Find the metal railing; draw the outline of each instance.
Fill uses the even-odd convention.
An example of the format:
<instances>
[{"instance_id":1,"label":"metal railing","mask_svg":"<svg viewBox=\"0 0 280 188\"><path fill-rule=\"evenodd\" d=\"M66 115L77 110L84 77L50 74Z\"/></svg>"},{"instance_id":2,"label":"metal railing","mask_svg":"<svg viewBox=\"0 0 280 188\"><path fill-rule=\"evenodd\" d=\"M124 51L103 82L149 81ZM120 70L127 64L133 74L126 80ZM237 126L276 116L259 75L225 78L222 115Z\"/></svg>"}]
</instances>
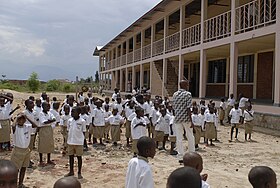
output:
<instances>
[{"instance_id":1,"label":"metal railing","mask_svg":"<svg viewBox=\"0 0 280 188\"><path fill-rule=\"evenodd\" d=\"M152 57L153 56L162 55L164 50L164 39L161 39L153 43Z\"/></svg>"},{"instance_id":2,"label":"metal railing","mask_svg":"<svg viewBox=\"0 0 280 188\"><path fill-rule=\"evenodd\" d=\"M134 51L134 62L137 62L141 60L141 48L137 49Z\"/></svg>"},{"instance_id":3,"label":"metal railing","mask_svg":"<svg viewBox=\"0 0 280 188\"><path fill-rule=\"evenodd\" d=\"M118 57L116 60L116 67L119 67L121 62L121 57Z\"/></svg>"},{"instance_id":4,"label":"metal railing","mask_svg":"<svg viewBox=\"0 0 280 188\"><path fill-rule=\"evenodd\" d=\"M182 37L182 48L184 48L197 45L200 44L201 40L201 24L199 24L201 23L197 24L183 30Z\"/></svg>"},{"instance_id":5,"label":"metal railing","mask_svg":"<svg viewBox=\"0 0 280 188\"><path fill-rule=\"evenodd\" d=\"M127 64L129 64L133 63L133 52L131 52L127 54Z\"/></svg>"},{"instance_id":6,"label":"metal railing","mask_svg":"<svg viewBox=\"0 0 280 188\"><path fill-rule=\"evenodd\" d=\"M180 45L180 32L177 32L171 35L166 37L165 42L165 52L168 52L166 53L173 51L178 50Z\"/></svg>"},{"instance_id":7,"label":"metal railing","mask_svg":"<svg viewBox=\"0 0 280 188\"><path fill-rule=\"evenodd\" d=\"M127 57L125 53L121 58L121 66L126 65L126 57Z\"/></svg>"},{"instance_id":8,"label":"metal railing","mask_svg":"<svg viewBox=\"0 0 280 188\"><path fill-rule=\"evenodd\" d=\"M204 29L205 27L204 34L204 42L212 41L215 40L227 37L231 35L231 11L228 11L224 13L216 16L209 19L204 22Z\"/></svg>"},{"instance_id":9,"label":"metal railing","mask_svg":"<svg viewBox=\"0 0 280 188\"><path fill-rule=\"evenodd\" d=\"M151 44L144 46L142 52L142 60L147 59L151 57Z\"/></svg>"},{"instance_id":10,"label":"metal railing","mask_svg":"<svg viewBox=\"0 0 280 188\"><path fill-rule=\"evenodd\" d=\"M255 29L262 27L266 25L271 24L276 22L276 0L255 0L236 8L236 25L235 32L238 33L246 32Z\"/></svg>"}]
</instances>

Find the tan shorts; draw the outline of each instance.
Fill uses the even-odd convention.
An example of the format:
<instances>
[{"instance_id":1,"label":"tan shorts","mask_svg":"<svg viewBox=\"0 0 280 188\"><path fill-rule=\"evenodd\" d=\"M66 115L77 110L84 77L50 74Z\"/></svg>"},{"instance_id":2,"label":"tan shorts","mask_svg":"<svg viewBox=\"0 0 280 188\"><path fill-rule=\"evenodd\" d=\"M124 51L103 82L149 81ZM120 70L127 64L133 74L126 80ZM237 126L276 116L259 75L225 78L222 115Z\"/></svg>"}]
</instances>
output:
<instances>
[{"instance_id":1,"label":"tan shorts","mask_svg":"<svg viewBox=\"0 0 280 188\"><path fill-rule=\"evenodd\" d=\"M126 130L125 134L126 138L131 138L131 121L128 121L127 119L126 124Z\"/></svg>"},{"instance_id":2,"label":"tan shorts","mask_svg":"<svg viewBox=\"0 0 280 188\"><path fill-rule=\"evenodd\" d=\"M105 126L96 126L94 127L93 128L93 137L98 139L99 138L103 138L104 136L105 130Z\"/></svg>"},{"instance_id":3,"label":"tan shorts","mask_svg":"<svg viewBox=\"0 0 280 188\"><path fill-rule=\"evenodd\" d=\"M83 155L83 145L68 145L68 149L67 147L68 153L67 151L68 155L72 155L81 156Z\"/></svg>"},{"instance_id":4,"label":"tan shorts","mask_svg":"<svg viewBox=\"0 0 280 188\"><path fill-rule=\"evenodd\" d=\"M138 154L138 153L137 145L138 139L134 139L132 142L132 151L137 154Z\"/></svg>"},{"instance_id":5,"label":"tan shorts","mask_svg":"<svg viewBox=\"0 0 280 188\"><path fill-rule=\"evenodd\" d=\"M253 129L253 122L251 121L249 122L245 122L245 134L251 134Z\"/></svg>"},{"instance_id":6,"label":"tan shorts","mask_svg":"<svg viewBox=\"0 0 280 188\"><path fill-rule=\"evenodd\" d=\"M165 135L163 131L155 131L155 138L154 136L155 141L159 142L163 142L164 138Z\"/></svg>"},{"instance_id":7,"label":"tan shorts","mask_svg":"<svg viewBox=\"0 0 280 188\"><path fill-rule=\"evenodd\" d=\"M23 167L27 167L29 166L30 158L30 149L28 148L24 148L14 147L11 155L11 161L15 164L18 169L22 168Z\"/></svg>"},{"instance_id":8,"label":"tan shorts","mask_svg":"<svg viewBox=\"0 0 280 188\"><path fill-rule=\"evenodd\" d=\"M0 120L0 123L2 128L0 130L0 143L9 142L10 140L11 127L10 120Z\"/></svg>"},{"instance_id":9,"label":"tan shorts","mask_svg":"<svg viewBox=\"0 0 280 188\"><path fill-rule=\"evenodd\" d=\"M176 136L172 135L173 136L169 136L169 141L175 143L176 141Z\"/></svg>"}]
</instances>

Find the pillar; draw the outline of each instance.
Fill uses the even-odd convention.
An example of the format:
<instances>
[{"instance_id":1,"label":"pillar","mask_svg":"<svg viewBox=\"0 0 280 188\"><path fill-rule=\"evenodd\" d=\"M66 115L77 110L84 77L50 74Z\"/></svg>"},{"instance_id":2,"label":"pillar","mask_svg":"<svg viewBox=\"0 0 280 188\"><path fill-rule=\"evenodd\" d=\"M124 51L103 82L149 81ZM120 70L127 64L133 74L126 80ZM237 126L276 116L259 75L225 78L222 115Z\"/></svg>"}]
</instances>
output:
<instances>
[{"instance_id":1,"label":"pillar","mask_svg":"<svg viewBox=\"0 0 280 188\"><path fill-rule=\"evenodd\" d=\"M185 5L181 5L180 8L180 36L179 49L182 49L183 41L183 31L185 27Z\"/></svg>"},{"instance_id":2,"label":"pillar","mask_svg":"<svg viewBox=\"0 0 280 188\"><path fill-rule=\"evenodd\" d=\"M276 106L280 106L280 33L279 29L276 30L275 39L275 63L274 68L275 66L274 74L275 72L274 81L274 105ZM276 1L276 28L279 28L280 26L280 1Z\"/></svg>"},{"instance_id":3,"label":"pillar","mask_svg":"<svg viewBox=\"0 0 280 188\"><path fill-rule=\"evenodd\" d=\"M152 94L152 88L151 85L152 87L152 83L153 69L153 63L155 62L150 62L150 87L149 85L150 89L150 90Z\"/></svg>"},{"instance_id":4,"label":"pillar","mask_svg":"<svg viewBox=\"0 0 280 188\"><path fill-rule=\"evenodd\" d=\"M135 66L132 66L132 91L134 88L136 83L135 82Z\"/></svg>"},{"instance_id":5,"label":"pillar","mask_svg":"<svg viewBox=\"0 0 280 188\"><path fill-rule=\"evenodd\" d=\"M167 16L165 16L164 19L164 49L163 53L165 53L166 49L166 38L168 35L168 31L169 27L168 29L169 25L168 27L168 21L169 17Z\"/></svg>"},{"instance_id":6,"label":"pillar","mask_svg":"<svg viewBox=\"0 0 280 188\"><path fill-rule=\"evenodd\" d=\"M123 69L120 69L120 91L123 91Z\"/></svg>"},{"instance_id":7,"label":"pillar","mask_svg":"<svg viewBox=\"0 0 280 188\"><path fill-rule=\"evenodd\" d=\"M153 57L153 46L155 31L154 24L152 24L151 27L151 57ZM150 84L150 86L151 86L151 85Z\"/></svg>"},{"instance_id":8,"label":"pillar","mask_svg":"<svg viewBox=\"0 0 280 188\"><path fill-rule=\"evenodd\" d=\"M143 85L143 73L144 75L143 71L144 73L143 68L143 64L140 64L140 89L142 89Z\"/></svg>"},{"instance_id":9,"label":"pillar","mask_svg":"<svg viewBox=\"0 0 280 188\"><path fill-rule=\"evenodd\" d=\"M230 47L230 71L229 88L229 94L234 94L235 99L236 98L238 97L237 92L237 75L238 57L238 48L237 43L233 42L231 42Z\"/></svg>"},{"instance_id":10,"label":"pillar","mask_svg":"<svg viewBox=\"0 0 280 188\"><path fill-rule=\"evenodd\" d=\"M167 79L167 60L169 59L164 58L163 61L163 66L162 64L163 68L163 73L162 88L162 96L165 96L166 95L165 91L165 87Z\"/></svg>"},{"instance_id":11,"label":"pillar","mask_svg":"<svg viewBox=\"0 0 280 188\"><path fill-rule=\"evenodd\" d=\"M145 39L145 30L142 30L141 33L141 61L143 58L143 50Z\"/></svg>"},{"instance_id":12,"label":"pillar","mask_svg":"<svg viewBox=\"0 0 280 188\"><path fill-rule=\"evenodd\" d=\"M178 74L178 90L180 87L180 81L184 79L184 58L180 53L179 58L179 62L178 62L179 64L178 69L179 67Z\"/></svg>"}]
</instances>

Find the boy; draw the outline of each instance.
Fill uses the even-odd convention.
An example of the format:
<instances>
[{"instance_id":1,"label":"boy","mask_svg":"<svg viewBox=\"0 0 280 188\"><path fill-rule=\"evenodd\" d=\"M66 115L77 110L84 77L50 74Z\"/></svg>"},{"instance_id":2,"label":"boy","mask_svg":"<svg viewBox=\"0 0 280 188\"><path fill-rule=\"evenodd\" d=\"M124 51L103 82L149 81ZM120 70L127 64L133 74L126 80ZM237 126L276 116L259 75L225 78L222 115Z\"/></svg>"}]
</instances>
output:
<instances>
[{"instance_id":1,"label":"boy","mask_svg":"<svg viewBox=\"0 0 280 188\"><path fill-rule=\"evenodd\" d=\"M220 125L224 125L223 122L225 115L226 106L225 99L223 98L221 98L221 100L219 108L219 115Z\"/></svg>"},{"instance_id":2,"label":"boy","mask_svg":"<svg viewBox=\"0 0 280 188\"><path fill-rule=\"evenodd\" d=\"M239 125L242 121L242 111L239 107L239 104L237 103L235 103L233 110L232 108L229 114L231 121L231 136L229 142L232 142L232 140L234 129L236 129L235 139L238 140L238 131Z\"/></svg>"},{"instance_id":3,"label":"boy","mask_svg":"<svg viewBox=\"0 0 280 188\"><path fill-rule=\"evenodd\" d=\"M56 181L53 187L54 188L81 188L81 183L76 179L78 178L72 177L64 177Z\"/></svg>"},{"instance_id":4,"label":"boy","mask_svg":"<svg viewBox=\"0 0 280 188\"><path fill-rule=\"evenodd\" d=\"M104 139L106 143L109 143L110 137L109 139L109 134L111 127L109 122L107 121L105 121L105 128ZM104 108L104 117L105 119L111 116L112 114L112 112L108 109L110 109L109 105L105 105Z\"/></svg>"},{"instance_id":5,"label":"boy","mask_svg":"<svg viewBox=\"0 0 280 188\"><path fill-rule=\"evenodd\" d=\"M136 106L135 109L136 117L133 118L131 122L131 128L132 144L132 150L134 153L135 156L138 153L137 148L137 143L140 137L148 135L147 134L147 127L146 120L144 118L144 110L140 107ZM131 117L133 115L132 113Z\"/></svg>"},{"instance_id":6,"label":"boy","mask_svg":"<svg viewBox=\"0 0 280 188\"><path fill-rule=\"evenodd\" d=\"M58 110L59 110L60 103L59 102L55 102L53 103L53 107L54 108L50 109L50 113L52 113L56 120L57 121L53 124L52 125L54 129L55 127L55 126L59 125L60 121L60 115Z\"/></svg>"},{"instance_id":7,"label":"boy","mask_svg":"<svg viewBox=\"0 0 280 188\"><path fill-rule=\"evenodd\" d=\"M120 127L124 122L124 120L122 116L118 114L118 109L116 108L114 108L112 112L112 115L106 120L110 123L111 129L111 139L113 143L114 146L117 146L117 142L120 141Z\"/></svg>"},{"instance_id":8,"label":"boy","mask_svg":"<svg viewBox=\"0 0 280 188\"><path fill-rule=\"evenodd\" d=\"M204 124L205 118L205 108L203 107L201 107L200 110L199 116L198 114L201 124L201 137L205 138L204 139L204 143L206 143L205 132L205 128Z\"/></svg>"},{"instance_id":9,"label":"boy","mask_svg":"<svg viewBox=\"0 0 280 188\"><path fill-rule=\"evenodd\" d=\"M128 188L153 188L154 186L153 178L151 168L149 164L148 163L148 157L153 158L154 158L155 154L155 144L151 137L144 136L138 139L137 148L139 152L137 157L132 158L129 162L128 167L128 169L126 175L126 183L125 187Z\"/></svg>"},{"instance_id":10,"label":"boy","mask_svg":"<svg viewBox=\"0 0 280 188\"><path fill-rule=\"evenodd\" d=\"M249 133L249 141L251 141L251 136L253 128L254 112L252 109L252 106L250 105L248 105L246 110L244 112L243 117L244 115L245 129L245 139L247 142L247 136Z\"/></svg>"},{"instance_id":11,"label":"boy","mask_svg":"<svg viewBox=\"0 0 280 188\"><path fill-rule=\"evenodd\" d=\"M62 155L65 155L66 154L67 144L68 133L67 132L67 123L70 118L71 118L70 113L70 106L68 105L64 105L64 115L61 115L60 120L60 124L59 124L61 127L61 133L63 136L63 146Z\"/></svg>"},{"instance_id":12,"label":"boy","mask_svg":"<svg viewBox=\"0 0 280 188\"><path fill-rule=\"evenodd\" d=\"M98 99L95 103L96 104L96 108L92 111L91 116L92 124L92 128L90 134L93 134L93 144L96 144L97 142L98 137L100 141L100 145L104 145L102 141L103 136L105 131L105 121L104 110L102 108L102 101ZM89 140L91 139L89 135Z\"/></svg>"},{"instance_id":13,"label":"boy","mask_svg":"<svg viewBox=\"0 0 280 188\"><path fill-rule=\"evenodd\" d=\"M193 168L189 167L182 167L173 171L169 176L167 182L167 188L201 188L201 179L199 174L197 170Z\"/></svg>"},{"instance_id":14,"label":"boy","mask_svg":"<svg viewBox=\"0 0 280 188\"><path fill-rule=\"evenodd\" d=\"M45 165L45 163L43 161L43 153L46 153L47 155L47 164L51 165L55 165L56 164L52 161L51 160L51 154L54 150L54 141L52 124L56 121L55 117L49 112L50 108L50 107L49 103L45 102L43 102L42 105L42 111L39 115L39 136L38 149L40 160L38 167L44 167Z\"/></svg>"},{"instance_id":15,"label":"boy","mask_svg":"<svg viewBox=\"0 0 280 188\"><path fill-rule=\"evenodd\" d=\"M265 166L254 166L250 171L248 175L249 182L252 184L253 188L276 188L277 186L277 180L275 172L269 167Z\"/></svg>"},{"instance_id":16,"label":"boy","mask_svg":"<svg viewBox=\"0 0 280 188\"><path fill-rule=\"evenodd\" d=\"M192 110L193 112L191 116L192 121L194 125L194 129L195 145L195 150L199 150L199 148L198 144L200 143L201 131L201 119L198 114L198 109L195 105Z\"/></svg>"},{"instance_id":17,"label":"boy","mask_svg":"<svg viewBox=\"0 0 280 188\"><path fill-rule=\"evenodd\" d=\"M131 120L130 122L129 117L133 112L134 114L135 109L134 111L134 106L135 104L133 100L131 100L130 102L129 100L127 107L126 105L124 112L125 110L126 126L126 130L125 134L127 143L127 147L129 147L130 146L129 141L131 138Z\"/></svg>"},{"instance_id":18,"label":"boy","mask_svg":"<svg viewBox=\"0 0 280 188\"><path fill-rule=\"evenodd\" d=\"M82 179L83 178L81 174L82 163L83 147L86 129L86 124L85 120L80 117L81 110L80 107L73 107L71 113L72 118L68 121L67 125L68 137L67 141L68 147L69 163L70 169L69 173L64 176L66 177L75 175L74 174L74 155L76 155L78 160L78 179Z\"/></svg>"},{"instance_id":19,"label":"boy","mask_svg":"<svg viewBox=\"0 0 280 188\"><path fill-rule=\"evenodd\" d=\"M14 143L15 147L13 149L11 156L11 161L13 161L20 173L19 176L19 187L24 187L23 182L26 170L26 169L29 165L30 159L30 153L29 144L30 144L32 128L34 128L38 126L31 120L23 114L19 114L16 119L16 124L13 128L14 138ZM26 119L27 120L29 121L27 123Z\"/></svg>"},{"instance_id":20,"label":"boy","mask_svg":"<svg viewBox=\"0 0 280 188\"><path fill-rule=\"evenodd\" d=\"M17 185L18 172L17 168L13 162L8 160L0 159L0 187L6 188L7 187L11 188L15 188L19 187Z\"/></svg>"},{"instance_id":21,"label":"boy","mask_svg":"<svg viewBox=\"0 0 280 188\"><path fill-rule=\"evenodd\" d=\"M150 137L154 138L155 136L155 125L157 121L160 116L159 107L159 102L160 101L156 100L154 101L154 105L151 110L150 119L151 124L149 134Z\"/></svg>"},{"instance_id":22,"label":"boy","mask_svg":"<svg viewBox=\"0 0 280 188\"><path fill-rule=\"evenodd\" d=\"M198 153L194 152L187 152L183 157L183 163L185 167L191 167L195 169L201 174L201 173L203 169L203 162L202 158ZM210 186L206 181L208 177L208 174L202 174L201 177L202 184L201 188L209 188Z\"/></svg>"},{"instance_id":23,"label":"boy","mask_svg":"<svg viewBox=\"0 0 280 188\"><path fill-rule=\"evenodd\" d=\"M90 123L90 116L89 118L87 108L88 107L84 106L79 107L81 108L81 113L80 117L85 120L86 124L86 127L89 127ZM88 147L86 139L86 134L85 136L83 150L86 151L88 151ZM89 129L86 129L86 133L87 131Z\"/></svg>"},{"instance_id":24,"label":"boy","mask_svg":"<svg viewBox=\"0 0 280 188\"><path fill-rule=\"evenodd\" d=\"M232 94L230 94L230 96L227 101L227 107L225 112L225 116L228 118L227 123L230 123L230 120L229 113L234 106L235 102L234 95Z\"/></svg>"},{"instance_id":25,"label":"boy","mask_svg":"<svg viewBox=\"0 0 280 188\"><path fill-rule=\"evenodd\" d=\"M169 127L171 123L170 122L170 115L166 114L166 110L165 108L161 108L160 111L161 115L157 121L155 127L155 134L156 148L158 148L158 143L161 142L162 142L162 148L159 148L159 150L166 150L165 145L166 142L168 137L167 138L166 133L168 136L169 132Z\"/></svg>"}]
</instances>

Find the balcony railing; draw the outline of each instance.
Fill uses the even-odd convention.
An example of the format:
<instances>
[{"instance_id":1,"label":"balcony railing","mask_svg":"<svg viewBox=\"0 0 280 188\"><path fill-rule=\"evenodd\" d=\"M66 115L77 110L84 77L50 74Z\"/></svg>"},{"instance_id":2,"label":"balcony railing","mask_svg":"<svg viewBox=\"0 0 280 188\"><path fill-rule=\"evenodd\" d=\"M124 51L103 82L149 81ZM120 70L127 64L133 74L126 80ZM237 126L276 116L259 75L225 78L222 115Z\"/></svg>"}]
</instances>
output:
<instances>
[{"instance_id":1,"label":"balcony railing","mask_svg":"<svg viewBox=\"0 0 280 188\"><path fill-rule=\"evenodd\" d=\"M164 50L164 39L161 39L153 43L153 49L152 54L153 56L162 55Z\"/></svg>"},{"instance_id":2,"label":"balcony railing","mask_svg":"<svg viewBox=\"0 0 280 188\"><path fill-rule=\"evenodd\" d=\"M236 28L235 33L240 33L248 31L262 27L276 22L276 0L255 0L253 1L236 8Z\"/></svg>"},{"instance_id":3,"label":"balcony railing","mask_svg":"<svg viewBox=\"0 0 280 188\"><path fill-rule=\"evenodd\" d=\"M177 50L179 49L180 41L180 32L177 32L169 36L167 36L165 42L166 40L165 51L166 53Z\"/></svg>"},{"instance_id":4,"label":"balcony railing","mask_svg":"<svg viewBox=\"0 0 280 188\"><path fill-rule=\"evenodd\" d=\"M204 32L204 42L207 42L223 38L230 36L231 32L231 11L229 11L222 14L216 16L205 21L204 24L205 29Z\"/></svg>"},{"instance_id":5,"label":"balcony railing","mask_svg":"<svg viewBox=\"0 0 280 188\"><path fill-rule=\"evenodd\" d=\"M121 58L122 57L118 57L116 60L116 67L119 67L120 66Z\"/></svg>"},{"instance_id":6,"label":"balcony railing","mask_svg":"<svg viewBox=\"0 0 280 188\"><path fill-rule=\"evenodd\" d=\"M129 64L133 63L133 52L131 52L127 54L127 63Z\"/></svg>"},{"instance_id":7,"label":"balcony railing","mask_svg":"<svg viewBox=\"0 0 280 188\"><path fill-rule=\"evenodd\" d=\"M126 65L126 56L127 58L126 54L124 54L121 59L121 66L122 66Z\"/></svg>"},{"instance_id":8,"label":"balcony railing","mask_svg":"<svg viewBox=\"0 0 280 188\"><path fill-rule=\"evenodd\" d=\"M111 62L111 68L115 68L116 66L116 59L113 59Z\"/></svg>"},{"instance_id":9,"label":"balcony railing","mask_svg":"<svg viewBox=\"0 0 280 188\"><path fill-rule=\"evenodd\" d=\"M200 23L195 25L194 25L188 28L187 28L184 30L183 31L182 47L184 48L197 45L200 44L201 40L201 25Z\"/></svg>"},{"instance_id":10,"label":"balcony railing","mask_svg":"<svg viewBox=\"0 0 280 188\"><path fill-rule=\"evenodd\" d=\"M134 51L134 62L137 62L141 60L141 48L137 49Z\"/></svg>"},{"instance_id":11,"label":"balcony railing","mask_svg":"<svg viewBox=\"0 0 280 188\"><path fill-rule=\"evenodd\" d=\"M151 45L149 44L150 45L145 45L147 46L143 47L142 56L142 60L147 59L151 57Z\"/></svg>"}]
</instances>

